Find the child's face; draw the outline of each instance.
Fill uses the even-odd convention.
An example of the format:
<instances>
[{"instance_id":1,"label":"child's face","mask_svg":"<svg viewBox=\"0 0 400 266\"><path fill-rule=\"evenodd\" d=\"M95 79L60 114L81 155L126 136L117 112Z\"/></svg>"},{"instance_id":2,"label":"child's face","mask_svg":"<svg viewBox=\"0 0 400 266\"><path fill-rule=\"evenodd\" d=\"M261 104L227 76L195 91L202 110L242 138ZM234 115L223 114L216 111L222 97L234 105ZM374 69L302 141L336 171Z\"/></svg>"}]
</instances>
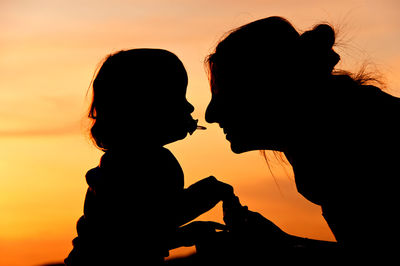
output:
<instances>
[{"instance_id":1,"label":"child's face","mask_svg":"<svg viewBox=\"0 0 400 266\"><path fill-rule=\"evenodd\" d=\"M162 145L168 144L186 137L193 127L193 123L197 123L192 118L191 114L194 110L193 106L186 98L186 88L183 93L172 95L170 95L175 97L170 97L162 104L162 108L158 109L160 113L159 113L158 117L159 121L157 121L158 126L154 129L157 131L156 134L160 139Z\"/></svg>"}]
</instances>

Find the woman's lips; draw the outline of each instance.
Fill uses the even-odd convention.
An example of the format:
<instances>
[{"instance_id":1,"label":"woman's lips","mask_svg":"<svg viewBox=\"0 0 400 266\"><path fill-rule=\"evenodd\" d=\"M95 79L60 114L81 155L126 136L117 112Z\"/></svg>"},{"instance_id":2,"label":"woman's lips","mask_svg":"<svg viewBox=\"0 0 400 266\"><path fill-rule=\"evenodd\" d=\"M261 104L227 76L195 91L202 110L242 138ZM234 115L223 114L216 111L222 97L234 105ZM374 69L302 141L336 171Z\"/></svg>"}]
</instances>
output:
<instances>
[{"instance_id":1,"label":"woman's lips","mask_svg":"<svg viewBox=\"0 0 400 266\"><path fill-rule=\"evenodd\" d=\"M229 139L229 135L226 129L227 128L222 127L223 131L223 133L227 136L225 136L228 141Z\"/></svg>"},{"instance_id":2,"label":"woman's lips","mask_svg":"<svg viewBox=\"0 0 400 266\"><path fill-rule=\"evenodd\" d=\"M227 129L225 125L221 125L219 126L223 129L223 133L225 134L229 134L228 133L229 130Z\"/></svg>"},{"instance_id":3,"label":"woman's lips","mask_svg":"<svg viewBox=\"0 0 400 266\"><path fill-rule=\"evenodd\" d=\"M227 140L231 140L232 139L231 136L232 138L231 130L224 125L220 126L222 125L219 126L223 129L223 133L227 136L226 137Z\"/></svg>"}]
</instances>

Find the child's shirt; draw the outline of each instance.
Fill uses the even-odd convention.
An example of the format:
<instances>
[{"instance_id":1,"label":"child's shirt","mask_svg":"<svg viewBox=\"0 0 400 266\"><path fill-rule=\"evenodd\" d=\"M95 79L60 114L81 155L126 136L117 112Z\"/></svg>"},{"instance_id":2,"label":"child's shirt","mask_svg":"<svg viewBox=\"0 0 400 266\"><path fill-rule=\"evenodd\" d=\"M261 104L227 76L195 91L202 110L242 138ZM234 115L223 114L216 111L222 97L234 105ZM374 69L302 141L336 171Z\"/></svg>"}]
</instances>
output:
<instances>
[{"instance_id":1,"label":"child's shirt","mask_svg":"<svg viewBox=\"0 0 400 266\"><path fill-rule=\"evenodd\" d=\"M169 150L161 148L130 151L108 151L102 156L100 166L89 170L86 175L86 180L89 186L86 196L84 207L84 215L78 220L77 227L78 237L73 240L74 247L69 256L65 261L67 265L73 265L87 263L125 263L129 261L145 260L151 264L161 262L168 253L168 241L179 226L186 222L180 206L184 205L184 175L179 163Z\"/></svg>"}]
</instances>

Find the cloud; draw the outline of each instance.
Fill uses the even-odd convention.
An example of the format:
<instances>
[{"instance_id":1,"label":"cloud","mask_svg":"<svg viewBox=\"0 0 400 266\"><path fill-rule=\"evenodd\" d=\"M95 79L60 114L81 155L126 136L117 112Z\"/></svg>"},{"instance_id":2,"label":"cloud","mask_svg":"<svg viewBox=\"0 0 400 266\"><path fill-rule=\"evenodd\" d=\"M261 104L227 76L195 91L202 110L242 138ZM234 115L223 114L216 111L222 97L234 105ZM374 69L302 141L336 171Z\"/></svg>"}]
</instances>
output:
<instances>
[{"instance_id":1,"label":"cloud","mask_svg":"<svg viewBox=\"0 0 400 266\"><path fill-rule=\"evenodd\" d=\"M31 127L19 129L0 129L0 138L13 137L30 137L49 136L66 135L83 134L83 128L82 123L70 123L63 125L51 127Z\"/></svg>"}]
</instances>

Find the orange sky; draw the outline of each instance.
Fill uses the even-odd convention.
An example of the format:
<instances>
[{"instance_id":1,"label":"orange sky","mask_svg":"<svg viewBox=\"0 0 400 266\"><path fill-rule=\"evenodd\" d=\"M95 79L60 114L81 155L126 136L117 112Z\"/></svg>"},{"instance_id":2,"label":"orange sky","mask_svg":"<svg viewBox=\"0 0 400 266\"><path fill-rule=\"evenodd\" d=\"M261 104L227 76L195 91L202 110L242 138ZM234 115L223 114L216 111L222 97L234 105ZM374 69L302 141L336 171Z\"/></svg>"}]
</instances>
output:
<instances>
[{"instance_id":1,"label":"orange sky","mask_svg":"<svg viewBox=\"0 0 400 266\"><path fill-rule=\"evenodd\" d=\"M212 175L234 186L243 203L269 218L289 233L312 238L332 240L332 236L320 213L320 208L309 203L296 192L292 174L289 167L286 175L281 165L275 164L274 170L277 186L262 157L256 151L237 156L231 152L222 132L217 125L207 125L204 120L204 111L210 98L208 83L203 64L204 59L224 33L235 27L265 16L278 15L286 17L300 30L305 30L322 21L328 21L339 30L340 45L337 49L343 60L339 67L355 71L363 61L374 62L374 67L384 74L388 89L395 95L400 96L400 22L399 16L400 4L395 0L373 1L356 1L344 0L328 1L220 0L116 1L0 0L0 156L0 265L33 265L62 260L71 249L71 241L75 234L75 222L81 214L86 187L84 176L87 170L97 164L102 153L95 149L85 135L85 111L88 105L86 92L97 64L108 53L122 49L140 47L158 47L170 50L178 55L185 64L189 75L188 98L196 109L194 114L208 129L168 146L179 160L185 173L187 185L207 176ZM221 220L221 205L201 219Z\"/></svg>"}]
</instances>

